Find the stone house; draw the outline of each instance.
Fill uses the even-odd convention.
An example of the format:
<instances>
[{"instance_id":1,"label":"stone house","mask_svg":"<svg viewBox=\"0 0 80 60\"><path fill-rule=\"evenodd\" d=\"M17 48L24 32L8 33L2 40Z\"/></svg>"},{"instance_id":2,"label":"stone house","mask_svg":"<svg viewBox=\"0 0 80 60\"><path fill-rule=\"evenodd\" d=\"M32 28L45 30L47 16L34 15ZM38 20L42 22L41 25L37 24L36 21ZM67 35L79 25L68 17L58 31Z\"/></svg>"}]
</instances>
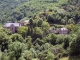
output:
<instances>
[{"instance_id":1,"label":"stone house","mask_svg":"<svg viewBox=\"0 0 80 60\"><path fill-rule=\"evenodd\" d=\"M58 28L55 30L54 31L51 27L49 30L49 33L61 34L65 35L68 34L68 29L66 28Z\"/></svg>"},{"instance_id":2,"label":"stone house","mask_svg":"<svg viewBox=\"0 0 80 60\"><path fill-rule=\"evenodd\" d=\"M64 35L68 34L68 29L66 28L61 28L58 30L59 34L64 34Z\"/></svg>"},{"instance_id":3,"label":"stone house","mask_svg":"<svg viewBox=\"0 0 80 60\"><path fill-rule=\"evenodd\" d=\"M19 26L20 28L21 24L19 23L7 23L4 25L4 29L5 28L11 29L9 30L13 33L16 33Z\"/></svg>"}]
</instances>

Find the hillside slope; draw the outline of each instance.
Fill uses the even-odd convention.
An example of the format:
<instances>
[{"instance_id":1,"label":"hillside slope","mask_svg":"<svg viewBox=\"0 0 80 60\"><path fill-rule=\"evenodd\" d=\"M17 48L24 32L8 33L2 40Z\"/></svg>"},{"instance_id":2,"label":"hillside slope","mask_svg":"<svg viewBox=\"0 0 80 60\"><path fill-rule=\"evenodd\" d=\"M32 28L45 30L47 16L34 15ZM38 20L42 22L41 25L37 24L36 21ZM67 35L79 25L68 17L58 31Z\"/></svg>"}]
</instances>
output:
<instances>
[{"instance_id":1,"label":"hillside slope","mask_svg":"<svg viewBox=\"0 0 80 60\"><path fill-rule=\"evenodd\" d=\"M0 12L1 12L1 16L0 17L2 18L0 20L1 23L7 22L7 21L12 21L12 22L18 21L24 18L24 17L29 17L35 15L35 14L39 14L41 11L44 11L44 10L49 10L49 9L60 10L61 11L61 9L62 9L62 12L64 9L60 8L61 5L66 4L68 0L65 0L65 1L64 0L60 0L56 2L50 2L50 1L47 2L43 0L43 1L39 1L39 0L32 0L28 2L24 2L24 1L27 1L25 0L22 2L22 0L14 0L14 2L12 2L13 0L11 0L5 3L6 5L5 6L6 8L2 8L2 9L0 9L1 11ZM11 1L12 3L10 3ZM2 4L4 5L3 3ZM15 2L17 2L15 3ZM7 3L7 4L6 3ZM9 4L10 3L10 4ZM9 5L8 4L9 4ZM2 7L2 6L1 6ZM6 6L7 6L7 7ZM9 7L8 7L9 6ZM3 10L2 10L3 9Z\"/></svg>"},{"instance_id":2,"label":"hillside slope","mask_svg":"<svg viewBox=\"0 0 80 60\"><path fill-rule=\"evenodd\" d=\"M2 21L2 18L6 17L4 16L12 12L12 10L13 10L22 4L23 4L29 0L0 0L0 18Z\"/></svg>"}]
</instances>

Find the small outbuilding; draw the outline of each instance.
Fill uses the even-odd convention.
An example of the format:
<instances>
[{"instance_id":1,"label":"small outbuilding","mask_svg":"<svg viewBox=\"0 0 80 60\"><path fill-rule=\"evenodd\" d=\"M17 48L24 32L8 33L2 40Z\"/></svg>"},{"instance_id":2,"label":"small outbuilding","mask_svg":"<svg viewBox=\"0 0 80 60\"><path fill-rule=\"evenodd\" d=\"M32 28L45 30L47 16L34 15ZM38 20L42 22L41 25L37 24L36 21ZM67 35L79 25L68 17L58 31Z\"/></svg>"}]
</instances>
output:
<instances>
[{"instance_id":1,"label":"small outbuilding","mask_svg":"<svg viewBox=\"0 0 80 60\"><path fill-rule=\"evenodd\" d=\"M25 20L21 23L25 26L28 26L29 24L29 20Z\"/></svg>"}]
</instances>

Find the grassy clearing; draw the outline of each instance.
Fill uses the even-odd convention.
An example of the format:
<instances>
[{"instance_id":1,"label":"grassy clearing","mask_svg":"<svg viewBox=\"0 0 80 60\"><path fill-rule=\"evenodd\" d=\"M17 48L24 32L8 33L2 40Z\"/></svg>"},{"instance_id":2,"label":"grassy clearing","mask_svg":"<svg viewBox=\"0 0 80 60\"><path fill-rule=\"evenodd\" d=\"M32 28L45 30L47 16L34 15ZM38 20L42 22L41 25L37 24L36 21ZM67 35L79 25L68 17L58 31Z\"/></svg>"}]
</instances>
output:
<instances>
[{"instance_id":1,"label":"grassy clearing","mask_svg":"<svg viewBox=\"0 0 80 60\"><path fill-rule=\"evenodd\" d=\"M64 57L60 59L58 60L68 60L69 57Z\"/></svg>"},{"instance_id":2,"label":"grassy clearing","mask_svg":"<svg viewBox=\"0 0 80 60\"><path fill-rule=\"evenodd\" d=\"M59 2L57 3L61 4L65 4L69 1L67 0L59 0Z\"/></svg>"},{"instance_id":3,"label":"grassy clearing","mask_svg":"<svg viewBox=\"0 0 80 60\"><path fill-rule=\"evenodd\" d=\"M70 57L64 57L58 60L80 60L80 56L74 56Z\"/></svg>"},{"instance_id":4,"label":"grassy clearing","mask_svg":"<svg viewBox=\"0 0 80 60\"><path fill-rule=\"evenodd\" d=\"M31 59L34 60L40 60L37 58L35 59Z\"/></svg>"}]
</instances>

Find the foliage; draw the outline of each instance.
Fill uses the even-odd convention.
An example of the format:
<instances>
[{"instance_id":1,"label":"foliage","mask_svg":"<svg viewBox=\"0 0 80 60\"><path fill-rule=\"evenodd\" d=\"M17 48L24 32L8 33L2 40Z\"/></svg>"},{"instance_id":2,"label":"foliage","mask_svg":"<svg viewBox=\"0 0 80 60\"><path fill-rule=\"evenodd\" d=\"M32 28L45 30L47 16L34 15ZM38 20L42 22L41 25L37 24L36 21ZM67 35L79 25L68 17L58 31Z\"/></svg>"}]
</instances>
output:
<instances>
[{"instance_id":1,"label":"foliage","mask_svg":"<svg viewBox=\"0 0 80 60\"><path fill-rule=\"evenodd\" d=\"M10 41L10 40L8 36L5 32L0 32L0 41L1 51L5 51L3 50L8 49L8 45Z\"/></svg>"},{"instance_id":2,"label":"foliage","mask_svg":"<svg viewBox=\"0 0 80 60\"><path fill-rule=\"evenodd\" d=\"M32 1L34 0L18 0L20 1L16 0L18 1L14 0L15 1L11 0L10 1L8 0L6 1L4 0L2 2L1 0L0 7L1 14L0 17L1 17L0 22L3 23L9 21L16 22L14 21L19 21L25 17L28 17L29 18L34 15L38 13L47 9L52 9L53 10L54 7L56 6L60 6L65 3L67 3L67 0L66 1L62 0L61 0L57 2L47 1L47 2L43 0L42 2L38 0ZM63 3L62 4L62 2L63 2ZM53 3L55 4L52 4ZM52 8L52 7L53 7L53 8Z\"/></svg>"},{"instance_id":3,"label":"foliage","mask_svg":"<svg viewBox=\"0 0 80 60\"><path fill-rule=\"evenodd\" d=\"M43 20L42 26L41 26L44 33L44 37L49 31L49 28L50 26L48 22L44 21Z\"/></svg>"},{"instance_id":4,"label":"foliage","mask_svg":"<svg viewBox=\"0 0 80 60\"><path fill-rule=\"evenodd\" d=\"M43 32L40 28L36 27L34 29L34 37L37 38L42 38L43 36Z\"/></svg>"},{"instance_id":5,"label":"foliage","mask_svg":"<svg viewBox=\"0 0 80 60\"><path fill-rule=\"evenodd\" d=\"M9 51L10 59L15 57L16 59L17 60L20 58L22 53L26 48L24 43L16 42L14 42L10 44L9 47Z\"/></svg>"},{"instance_id":6,"label":"foliage","mask_svg":"<svg viewBox=\"0 0 80 60\"><path fill-rule=\"evenodd\" d=\"M12 34L10 38L12 39L12 42L19 41L19 42L23 42L24 41L22 36L19 34Z\"/></svg>"},{"instance_id":7,"label":"foliage","mask_svg":"<svg viewBox=\"0 0 80 60\"><path fill-rule=\"evenodd\" d=\"M71 42L70 49L71 50L70 53L72 55L79 55L80 50L79 49L80 47L79 47L80 35L79 36L80 32L79 31L76 38L75 36L75 39Z\"/></svg>"},{"instance_id":8,"label":"foliage","mask_svg":"<svg viewBox=\"0 0 80 60\"><path fill-rule=\"evenodd\" d=\"M51 44L55 45L56 43L57 36L54 34L50 34L49 33L48 38Z\"/></svg>"},{"instance_id":9,"label":"foliage","mask_svg":"<svg viewBox=\"0 0 80 60\"><path fill-rule=\"evenodd\" d=\"M12 34L9 29L3 28L2 24L1 26L0 24L0 55L1 60L35 60L56 60L62 57L69 56L69 60L71 59L71 55L80 55L80 48L79 43L80 45L80 11L79 13L80 7L79 0L49 0L51 1L44 0L40 1L42 0L13 0L15 1L9 0L1 0L0 5L0 11L1 15L0 16L0 21L1 23L10 22L17 22L21 20L28 19L29 19L29 25L25 26L18 27L18 29L16 33ZM58 29L62 28L65 27L67 28L69 33L65 35L66 34L62 34L54 33L58 31ZM52 33L49 32L50 28L54 29Z\"/></svg>"},{"instance_id":10,"label":"foliage","mask_svg":"<svg viewBox=\"0 0 80 60\"><path fill-rule=\"evenodd\" d=\"M68 27L69 32L73 30L74 30L74 25L72 24L66 25L67 29Z\"/></svg>"},{"instance_id":11,"label":"foliage","mask_svg":"<svg viewBox=\"0 0 80 60\"><path fill-rule=\"evenodd\" d=\"M22 26L18 28L18 33L22 35L22 37L25 37L23 38L27 37L28 29L28 27L26 27Z\"/></svg>"}]
</instances>

